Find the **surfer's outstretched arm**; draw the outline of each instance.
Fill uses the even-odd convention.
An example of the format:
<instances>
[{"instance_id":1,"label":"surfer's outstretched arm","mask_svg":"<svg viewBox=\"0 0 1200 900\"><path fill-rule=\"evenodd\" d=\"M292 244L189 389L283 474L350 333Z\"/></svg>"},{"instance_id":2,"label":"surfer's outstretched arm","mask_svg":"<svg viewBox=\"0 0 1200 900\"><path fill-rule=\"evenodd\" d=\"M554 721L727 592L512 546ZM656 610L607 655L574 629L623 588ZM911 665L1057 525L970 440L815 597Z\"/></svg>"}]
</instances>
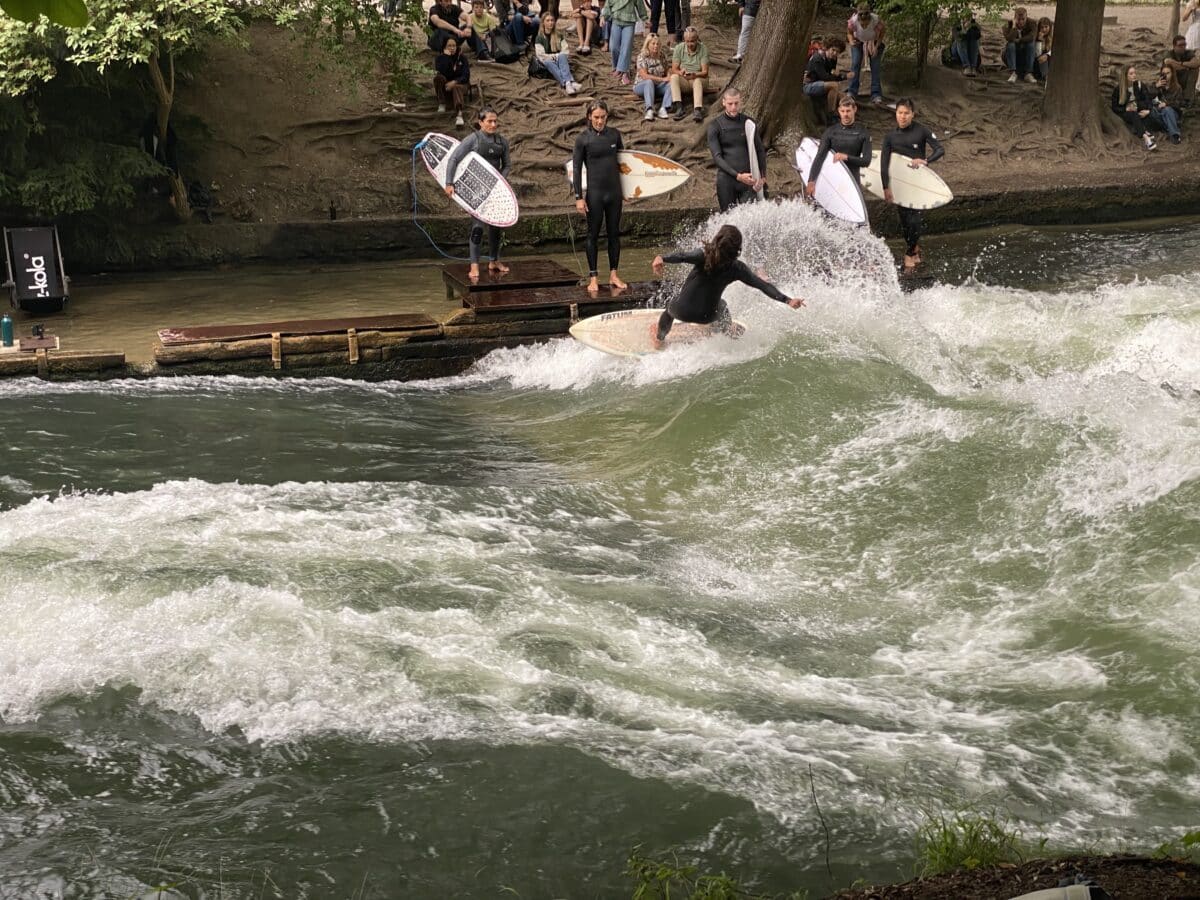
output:
<instances>
[{"instance_id":1,"label":"surfer's outstretched arm","mask_svg":"<svg viewBox=\"0 0 1200 900\"><path fill-rule=\"evenodd\" d=\"M789 298L773 284L760 277L743 262L739 260L735 265L737 274L737 279L769 296L779 302L787 304L795 308L805 305L803 300L799 298Z\"/></svg>"}]
</instances>

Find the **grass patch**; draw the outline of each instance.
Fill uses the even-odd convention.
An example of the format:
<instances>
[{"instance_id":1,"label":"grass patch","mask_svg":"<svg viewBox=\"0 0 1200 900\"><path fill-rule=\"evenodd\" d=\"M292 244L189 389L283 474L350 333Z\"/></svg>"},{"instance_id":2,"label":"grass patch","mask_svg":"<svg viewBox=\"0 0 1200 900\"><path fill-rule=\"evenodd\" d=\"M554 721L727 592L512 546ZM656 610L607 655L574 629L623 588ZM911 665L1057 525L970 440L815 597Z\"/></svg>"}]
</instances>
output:
<instances>
[{"instance_id":1,"label":"grass patch","mask_svg":"<svg viewBox=\"0 0 1200 900\"><path fill-rule=\"evenodd\" d=\"M807 900L808 894L804 891L782 894L761 894L748 890L723 872L716 875L700 873L697 866L683 865L673 852L666 858L657 859L641 855L639 847L635 847L628 860L625 873L636 881L631 900Z\"/></svg>"},{"instance_id":2,"label":"grass patch","mask_svg":"<svg viewBox=\"0 0 1200 900\"><path fill-rule=\"evenodd\" d=\"M1005 863L1023 862L1022 833L1013 823L1010 817L995 810L985 811L958 810L952 812L940 811L926 811L926 820L918 830L916 837L917 865L921 877L935 876L963 869L969 870Z\"/></svg>"}]
</instances>

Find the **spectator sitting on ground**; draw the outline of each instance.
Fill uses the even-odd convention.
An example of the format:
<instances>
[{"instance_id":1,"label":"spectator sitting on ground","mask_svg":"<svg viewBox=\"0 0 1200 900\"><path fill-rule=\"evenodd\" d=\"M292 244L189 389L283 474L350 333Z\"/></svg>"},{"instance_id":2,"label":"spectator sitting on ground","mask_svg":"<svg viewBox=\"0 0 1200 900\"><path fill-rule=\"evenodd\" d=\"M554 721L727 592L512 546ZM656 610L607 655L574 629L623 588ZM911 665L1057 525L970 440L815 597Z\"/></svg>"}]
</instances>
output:
<instances>
[{"instance_id":1,"label":"spectator sitting on ground","mask_svg":"<svg viewBox=\"0 0 1200 900\"><path fill-rule=\"evenodd\" d=\"M459 26L469 32L463 36L476 54L477 60L481 62L490 62L492 58L484 40L490 32L499 25L498 19L486 10L485 0L471 0L470 11L462 14Z\"/></svg>"},{"instance_id":2,"label":"spectator sitting on ground","mask_svg":"<svg viewBox=\"0 0 1200 900\"><path fill-rule=\"evenodd\" d=\"M456 113L455 125L464 126L463 111L470 83L470 71L466 58L458 52L458 43L452 36L445 41L442 52L434 60L434 91L438 101L438 113L445 113L448 102Z\"/></svg>"},{"instance_id":3,"label":"spectator sitting on ground","mask_svg":"<svg viewBox=\"0 0 1200 900\"><path fill-rule=\"evenodd\" d=\"M1182 122L1184 113L1184 94L1174 71L1164 63L1160 68L1159 76L1155 84L1155 107L1159 110L1161 115L1164 107L1174 111L1177 122ZM1177 141L1176 135L1172 135L1172 142L1180 143L1181 135Z\"/></svg>"},{"instance_id":4,"label":"spectator sitting on ground","mask_svg":"<svg viewBox=\"0 0 1200 900\"><path fill-rule=\"evenodd\" d=\"M1047 80L1052 52L1054 21L1047 17L1043 17L1038 20L1034 48L1034 72L1036 80L1043 83Z\"/></svg>"},{"instance_id":5,"label":"spectator sitting on ground","mask_svg":"<svg viewBox=\"0 0 1200 900\"><path fill-rule=\"evenodd\" d=\"M1003 56L1010 72L1008 82L1014 83L1021 79L1032 84L1037 81L1032 73L1034 60L1034 46L1037 30L1036 23L1029 19L1027 11L1024 7L1017 7L1014 11L1014 16L1002 30L1007 45Z\"/></svg>"},{"instance_id":6,"label":"spectator sitting on ground","mask_svg":"<svg viewBox=\"0 0 1200 900\"><path fill-rule=\"evenodd\" d=\"M1197 74L1200 69L1200 57L1195 50L1187 49L1185 36L1177 35L1172 39L1172 47L1162 64L1172 69L1180 85L1183 95L1185 109L1190 106L1194 98L1197 82Z\"/></svg>"},{"instance_id":7,"label":"spectator sitting on ground","mask_svg":"<svg viewBox=\"0 0 1200 900\"><path fill-rule=\"evenodd\" d=\"M593 5L592 0L577 0L573 15L576 28L576 34L578 41L577 52L586 55L590 53L593 40L599 33L599 10Z\"/></svg>"},{"instance_id":8,"label":"spectator sitting on ground","mask_svg":"<svg viewBox=\"0 0 1200 900\"><path fill-rule=\"evenodd\" d=\"M457 44L460 40L469 36L469 31L459 24L463 14L462 9L450 0L435 0L434 4L429 11L428 24L430 31L428 45L436 54L441 54L447 40L454 39Z\"/></svg>"},{"instance_id":9,"label":"spectator sitting on ground","mask_svg":"<svg viewBox=\"0 0 1200 900\"><path fill-rule=\"evenodd\" d=\"M807 58L811 59L813 55L824 50L826 42L828 38L821 36L813 36L810 40L808 49Z\"/></svg>"},{"instance_id":10,"label":"spectator sitting on ground","mask_svg":"<svg viewBox=\"0 0 1200 900\"><path fill-rule=\"evenodd\" d=\"M541 19L541 27L535 40L534 49L537 62L545 68L564 89L568 96L574 96L582 86L573 79L569 64L566 42L561 39L557 30L557 20L551 13L545 13Z\"/></svg>"},{"instance_id":11,"label":"spectator sitting on ground","mask_svg":"<svg viewBox=\"0 0 1200 900\"><path fill-rule=\"evenodd\" d=\"M533 15L528 2L514 2L510 16L505 26L510 37L519 48L527 48L539 28L539 19Z\"/></svg>"},{"instance_id":12,"label":"spectator sitting on ground","mask_svg":"<svg viewBox=\"0 0 1200 900\"><path fill-rule=\"evenodd\" d=\"M643 99L645 106L644 120L649 121L653 120L655 99L661 98L659 117L664 119L668 117L673 97L667 65L663 54L659 37L656 33L650 33L645 36L642 51L636 62L636 73L637 79L633 87L633 92Z\"/></svg>"},{"instance_id":13,"label":"spectator sitting on ground","mask_svg":"<svg viewBox=\"0 0 1200 900\"><path fill-rule=\"evenodd\" d=\"M1131 131L1142 139L1147 150L1156 150L1156 145L1149 132L1154 127L1164 131L1164 122L1161 113L1155 110L1153 101L1149 91L1138 79L1135 66L1118 66L1117 84L1113 91L1111 106L1114 112L1123 119ZM1169 114L1174 120L1174 113L1170 110Z\"/></svg>"},{"instance_id":14,"label":"spectator sitting on ground","mask_svg":"<svg viewBox=\"0 0 1200 900\"><path fill-rule=\"evenodd\" d=\"M837 98L844 73L839 73L836 68L838 57L845 48L845 42L836 38L827 42L824 49L810 57L804 75L803 92L813 99L814 106L822 123L827 124L831 113L836 107Z\"/></svg>"},{"instance_id":15,"label":"spectator sitting on ground","mask_svg":"<svg viewBox=\"0 0 1200 900\"><path fill-rule=\"evenodd\" d=\"M696 122L704 121L703 95L709 73L709 55L707 47L700 41L698 28L689 25L683 32L683 42L676 45L673 51L670 82L675 119L683 119L686 115L686 107L681 100L689 91L693 99L693 117Z\"/></svg>"},{"instance_id":16,"label":"spectator sitting on ground","mask_svg":"<svg viewBox=\"0 0 1200 900\"><path fill-rule=\"evenodd\" d=\"M751 31L760 6L760 0L745 0L739 8L738 13L740 18L741 26L737 42L735 55L730 61L739 65L743 60L746 52Z\"/></svg>"},{"instance_id":17,"label":"spectator sitting on ground","mask_svg":"<svg viewBox=\"0 0 1200 900\"><path fill-rule=\"evenodd\" d=\"M882 20L871 12L868 4L860 3L856 13L847 21L847 37L851 52L850 81L848 91L851 97L857 98L864 55L868 59L871 73L871 102L880 106L883 102L881 83L882 65L885 48L884 40L885 26Z\"/></svg>"},{"instance_id":18,"label":"spectator sitting on ground","mask_svg":"<svg viewBox=\"0 0 1200 900\"><path fill-rule=\"evenodd\" d=\"M952 61L962 67L963 76L974 77L981 71L980 42L982 33L981 29L972 12L968 9L962 18L956 21L952 28L952 39L950 50Z\"/></svg>"}]
</instances>

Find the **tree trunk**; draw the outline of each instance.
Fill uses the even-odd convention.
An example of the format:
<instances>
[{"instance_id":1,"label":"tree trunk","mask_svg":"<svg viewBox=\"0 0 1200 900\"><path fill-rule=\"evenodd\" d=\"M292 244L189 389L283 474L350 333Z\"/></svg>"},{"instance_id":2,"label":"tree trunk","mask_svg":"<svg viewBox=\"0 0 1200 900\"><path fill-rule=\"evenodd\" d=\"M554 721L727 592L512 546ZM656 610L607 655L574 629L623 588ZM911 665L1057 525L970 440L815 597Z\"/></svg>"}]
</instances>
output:
<instances>
[{"instance_id":1,"label":"tree trunk","mask_svg":"<svg viewBox=\"0 0 1200 900\"><path fill-rule=\"evenodd\" d=\"M167 147L167 137L175 85L175 64L173 51L167 50L168 71L165 77L162 70L158 53L152 54L147 62L151 82L155 93L157 134L160 146ZM170 202L180 222L189 220L191 212L186 185L178 172L171 170L168 177L171 194Z\"/></svg>"},{"instance_id":2,"label":"tree trunk","mask_svg":"<svg viewBox=\"0 0 1200 900\"><path fill-rule=\"evenodd\" d=\"M929 47L932 33L938 19L938 14L936 11L922 17L919 27L916 66L916 85L922 85L924 72L928 61Z\"/></svg>"},{"instance_id":3,"label":"tree trunk","mask_svg":"<svg viewBox=\"0 0 1200 900\"><path fill-rule=\"evenodd\" d=\"M809 40L817 12L818 0L764 0L755 21L746 55L754 64L741 66L730 83L742 91L746 111L756 120L765 145L796 122L803 123L806 131L813 132L817 127L811 99L803 93L803 73L807 63Z\"/></svg>"},{"instance_id":4,"label":"tree trunk","mask_svg":"<svg viewBox=\"0 0 1200 900\"><path fill-rule=\"evenodd\" d=\"M1174 36L1179 33L1181 13L1181 4L1182 0L1173 0L1171 7L1171 17L1167 35L1168 47Z\"/></svg>"},{"instance_id":5,"label":"tree trunk","mask_svg":"<svg viewBox=\"0 0 1200 900\"><path fill-rule=\"evenodd\" d=\"M1089 145L1097 151L1101 148L1106 118L1106 104L1097 91L1102 28L1105 0L1072 0L1072 2L1057 4L1054 37L1054 63L1047 82L1042 111L1042 122L1069 142Z\"/></svg>"}]
</instances>

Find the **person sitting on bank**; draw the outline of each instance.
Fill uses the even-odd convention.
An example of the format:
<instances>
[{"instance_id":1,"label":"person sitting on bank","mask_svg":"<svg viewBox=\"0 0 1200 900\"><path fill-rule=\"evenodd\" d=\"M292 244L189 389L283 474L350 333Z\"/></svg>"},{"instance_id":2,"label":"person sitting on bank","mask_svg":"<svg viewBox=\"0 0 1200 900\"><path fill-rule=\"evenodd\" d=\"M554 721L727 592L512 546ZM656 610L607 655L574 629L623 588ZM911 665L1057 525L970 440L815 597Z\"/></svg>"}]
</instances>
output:
<instances>
[{"instance_id":1,"label":"person sitting on bank","mask_svg":"<svg viewBox=\"0 0 1200 900\"><path fill-rule=\"evenodd\" d=\"M962 67L963 76L974 77L981 71L980 43L982 31L971 10L967 10L961 19L956 20L952 27L950 52L952 61Z\"/></svg>"},{"instance_id":2,"label":"person sitting on bank","mask_svg":"<svg viewBox=\"0 0 1200 900\"><path fill-rule=\"evenodd\" d=\"M1014 16L1002 30L1006 42L1005 62L1010 72L1008 83L1016 83L1019 79L1031 83L1037 82L1033 74L1034 60L1034 46L1036 38L1037 26L1028 16L1026 8L1018 6L1014 11Z\"/></svg>"},{"instance_id":3,"label":"person sitting on bank","mask_svg":"<svg viewBox=\"0 0 1200 900\"><path fill-rule=\"evenodd\" d=\"M1187 49L1185 36L1177 35L1172 39L1172 46L1162 64L1171 68L1174 72L1183 94L1185 108L1189 107L1194 99L1197 83L1197 74L1200 69L1200 57L1195 50Z\"/></svg>"},{"instance_id":4,"label":"person sitting on bank","mask_svg":"<svg viewBox=\"0 0 1200 900\"><path fill-rule=\"evenodd\" d=\"M490 62L492 58L485 40L488 34L500 24L497 17L487 11L485 0L471 0L470 11L463 13L460 19L460 27L468 31L464 38L476 55L476 59L481 62Z\"/></svg>"},{"instance_id":5,"label":"person sitting on bank","mask_svg":"<svg viewBox=\"0 0 1200 900\"><path fill-rule=\"evenodd\" d=\"M834 110L844 73L839 73L836 67L839 55L845 48L845 42L836 38L828 41L823 49L810 57L804 75L803 92L813 99L814 106L822 123L828 121L830 111Z\"/></svg>"},{"instance_id":6,"label":"person sitting on bank","mask_svg":"<svg viewBox=\"0 0 1200 900\"><path fill-rule=\"evenodd\" d=\"M504 25L509 36L517 46L524 49L528 47L535 36L540 26L538 17L533 15L529 2L514 2L508 21Z\"/></svg>"},{"instance_id":7,"label":"person sitting on bank","mask_svg":"<svg viewBox=\"0 0 1200 900\"><path fill-rule=\"evenodd\" d=\"M693 267L678 295L668 302L658 321L651 325L651 339L655 350L661 348L675 321L715 325L715 330L736 337L733 320L723 296L725 289L735 281L741 282L794 309L807 305L803 299L788 297L774 285L757 275L746 263L739 259L743 243L742 233L735 226L727 224L720 227L712 240L703 242L701 247L691 251L656 256L652 263L652 270L659 278L663 275L666 263L689 264Z\"/></svg>"},{"instance_id":8,"label":"person sitting on bank","mask_svg":"<svg viewBox=\"0 0 1200 900\"><path fill-rule=\"evenodd\" d=\"M1034 60L1033 67L1036 80L1044 84L1048 77L1052 52L1054 21L1047 17L1043 17L1038 20L1034 49Z\"/></svg>"},{"instance_id":9,"label":"person sitting on bank","mask_svg":"<svg viewBox=\"0 0 1200 900\"><path fill-rule=\"evenodd\" d=\"M458 44L454 38L447 38L442 51L434 60L434 91L438 101L438 113L445 113L448 105L456 112L455 126L464 126L463 111L470 84L470 70L466 58L458 52Z\"/></svg>"},{"instance_id":10,"label":"person sitting on bank","mask_svg":"<svg viewBox=\"0 0 1200 900\"><path fill-rule=\"evenodd\" d=\"M594 38L599 32L599 10L593 5L592 0L578 0L573 13L578 41L577 52L584 55L590 54Z\"/></svg>"},{"instance_id":11,"label":"person sitting on bank","mask_svg":"<svg viewBox=\"0 0 1200 900\"><path fill-rule=\"evenodd\" d=\"M845 95L840 98L837 109L840 121L826 130L822 137L811 167L805 193L811 198L815 196L817 179L828 155L832 153L835 161L845 163L858 184L861 169L870 165L872 154L871 138L868 129L856 122L857 102L851 95Z\"/></svg>"},{"instance_id":12,"label":"person sitting on bank","mask_svg":"<svg viewBox=\"0 0 1200 900\"><path fill-rule=\"evenodd\" d=\"M478 113L479 129L456 146L450 155L446 168L446 182L445 193L452 198L455 192L454 183L460 164L472 150L477 153L495 168L506 179L511 169L510 149L508 141L498 133L498 115L495 109L489 106L483 106ZM489 225L474 217L469 235L470 263L468 276L473 282L478 280L482 240L486 228L489 240L488 273L505 274L510 269L498 259L504 229L497 226Z\"/></svg>"},{"instance_id":13,"label":"person sitting on bank","mask_svg":"<svg viewBox=\"0 0 1200 900\"><path fill-rule=\"evenodd\" d=\"M697 123L704 120L703 95L709 74L709 50L700 40L699 31L695 26L689 26L684 30L682 43L677 43L673 51L670 81L676 119L682 119L688 114L683 98L690 94L692 98L693 118Z\"/></svg>"},{"instance_id":14,"label":"person sitting on bank","mask_svg":"<svg viewBox=\"0 0 1200 900\"><path fill-rule=\"evenodd\" d=\"M868 60L871 73L871 103L882 106L883 101L881 82L883 57L885 49L884 39L885 33L885 26L882 20L871 12L868 4L860 3L856 13L847 21L847 36L851 53L850 83L848 90L851 96L857 98L861 73L864 57Z\"/></svg>"},{"instance_id":15,"label":"person sitting on bank","mask_svg":"<svg viewBox=\"0 0 1200 900\"><path fill-rule=\"evenodd\" d=\"M429 11L428 22L430 32L428 47L438 54L442 52L447 40L453 39L457 44L469 36L470 32L459 24L463 15L462 9L450 0L436 0Z\"/></svg>"},{"instance_id":16,"label":"person sitting on bank","mask_svg":"<svg viewBox=\"0 0 1200 900\"><path fill-rule=\"evenodd\" d=\"M1177 79L1174 70L1164 63L1160 68L1159 75L1155 85L1156 89L1155 98L1157 108L1167 107L1174 111L1178 122L1183 121L1185 100L1182 88ZM1172 142L1180 143L1181 137L1172 136Z\"/></svg>"},{"instance_id":17,"label":"person sitting on bank","mask_svg":"<svg viewBox=\"0 0 1200 900\"><path fill-rule=\"evenodd\" d=\"M1163 116L1156 111L1150 91L1138 79L1136 66L1118 66L1117 84L1112 93L1111 108L1126 124L1135 135L1141 138L1147 150L1156 150L1156 145L1150 133L1156 118L1158 130L1164 130ZM1171 110L1170 116L1174 121L1174 114Z\"/></svg>"},{"instance_id":18,"label":"person sitting on bank","mask_svg":"<svg viewBox=\"0 0 1200 900\"><path fill-rule=\"evenodd\" d=\"M735 64L740 64L743 60L748 47L748 43L754 22L758 14L760 4L760 0L744 0L738 11L741 25L734 57L730 60Z\"/></svg>"},{"instance_id":19,"label":"person sitting on bank","mask_svg":"<svg viewBox=\"0 0 1200 900\"><path fill-rule=\"evenodd\" d=\"M535 60L549 72L569 96L574 96L582 86L573 79L569 63L566 42L560 38L557 29L557 20L551 13L545 13L541 19L541 27L534 42Z\"/></svg>"},{"instance_id":20,"label":"person sitting on bank","mask_svg":"<svg viewBox=\"0 0 1200 900\"><path fill-rule=\"evenodd\" d=\"M660 37L655 33L648 33L643 42L643 48L637 59L636 66L637 79L633 87L633 92L643 99L645 107L644 120L650 122L654 117L654 108L656 99L660 99L661 103L658 115L664 119L668 117L673 97L666 61L662 51Z\"/></svg>"}]
</instances>

